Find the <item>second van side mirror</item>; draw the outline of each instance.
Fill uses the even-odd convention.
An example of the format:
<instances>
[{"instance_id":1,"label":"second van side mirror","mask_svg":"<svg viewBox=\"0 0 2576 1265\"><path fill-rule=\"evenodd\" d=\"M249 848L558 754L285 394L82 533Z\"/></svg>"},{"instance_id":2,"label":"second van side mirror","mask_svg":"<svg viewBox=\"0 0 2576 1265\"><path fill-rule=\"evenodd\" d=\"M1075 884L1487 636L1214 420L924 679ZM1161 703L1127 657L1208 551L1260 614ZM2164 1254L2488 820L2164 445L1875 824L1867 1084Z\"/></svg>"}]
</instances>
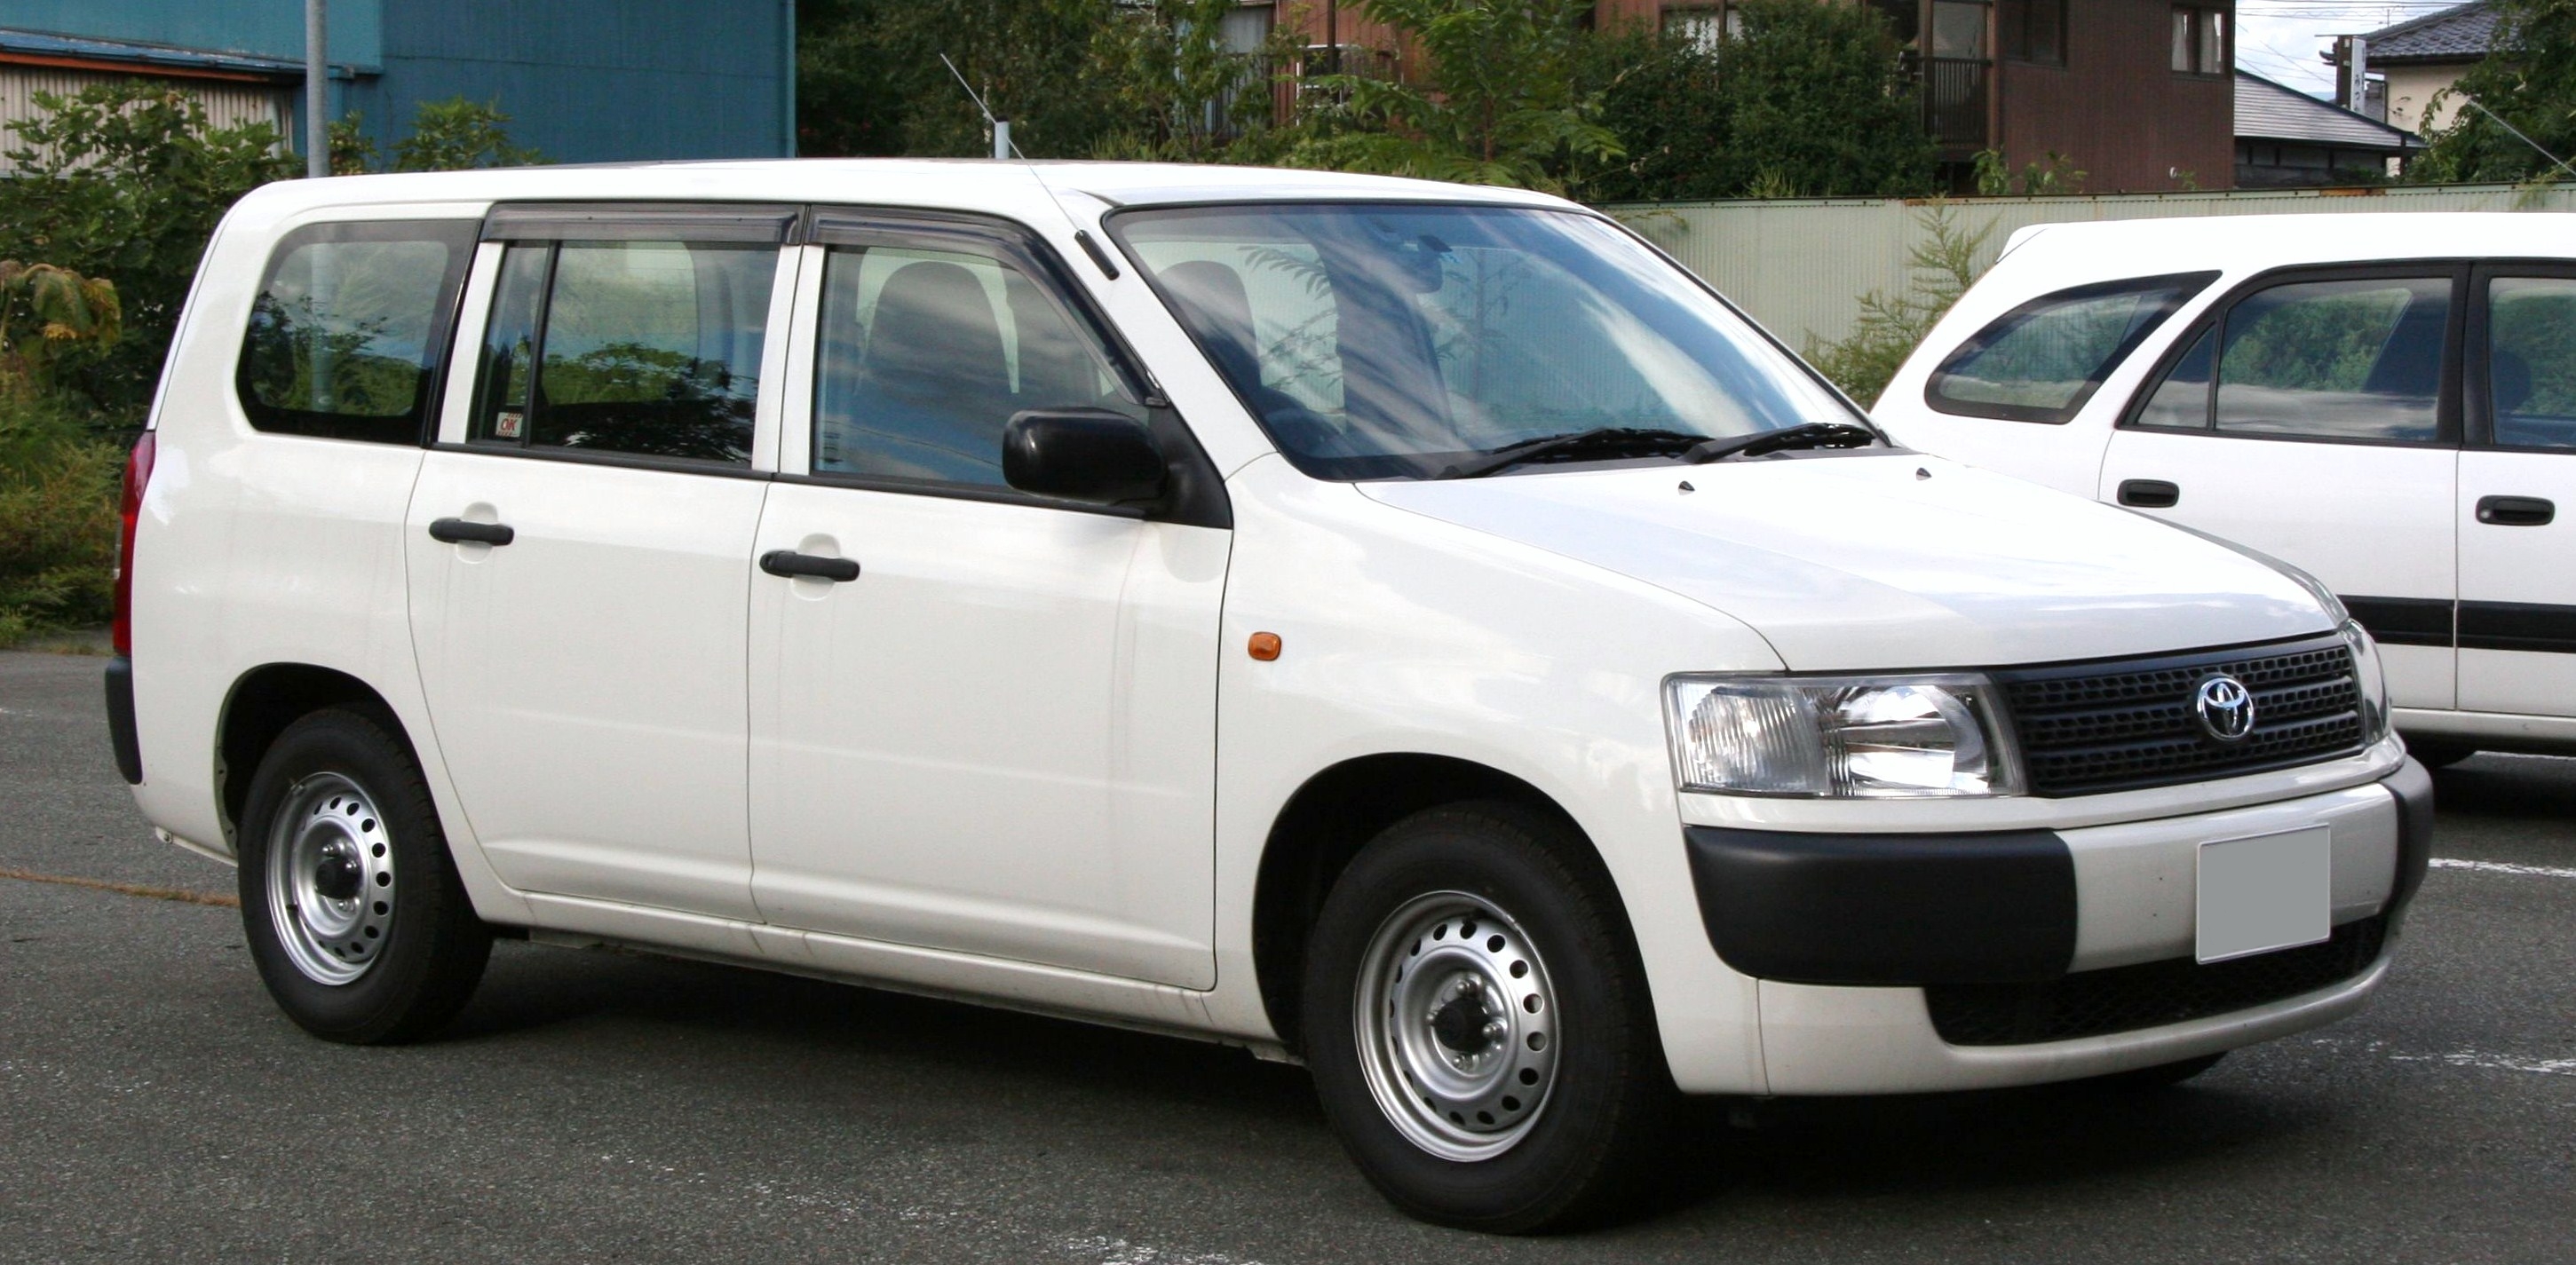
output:
<instances>
[{"instance_id":1,"label":"second van side mirror","mask_svg":"<svg viewBox=\"0 0 2576 1265\"><path fill-rule=\"evenodd\" d=\"M1167 461L1144 424L1124 414L1096 407L1021 411L1008 421L1002 439L1002 471L1011 488L1039 495L1108 504L1150 501L1162 495L1168 479Z\"/></svg>"}]
</instances>

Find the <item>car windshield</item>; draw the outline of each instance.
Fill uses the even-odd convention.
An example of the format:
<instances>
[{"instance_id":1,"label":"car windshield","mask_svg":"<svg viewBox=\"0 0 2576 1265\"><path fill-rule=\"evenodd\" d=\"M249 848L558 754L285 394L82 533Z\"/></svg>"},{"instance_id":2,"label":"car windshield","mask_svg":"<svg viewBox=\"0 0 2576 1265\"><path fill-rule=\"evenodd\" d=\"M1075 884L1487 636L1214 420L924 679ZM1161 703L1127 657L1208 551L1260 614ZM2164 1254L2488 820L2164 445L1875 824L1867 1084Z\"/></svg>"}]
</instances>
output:
<instances>
[{"instance_id":1,"label":"car windshield","mask_svg":"<svg viewBox=\"0 0 2576 1265\"><path fill-rule=\"evenodd\" d=\"M1290 459L1311 475L1339 479L1430 477L1499 448L1593 430L1640 432L1639 440L1742 437L1814 422L1858 422L1848 405L1703 287L1613 226L1587 214L1538 209L1404 204L1312 204L1127 211L1110 224L1194 337ZM1610 443L1567 449L1557 459L1654 456Z\"/></svg>"}]
</instances>

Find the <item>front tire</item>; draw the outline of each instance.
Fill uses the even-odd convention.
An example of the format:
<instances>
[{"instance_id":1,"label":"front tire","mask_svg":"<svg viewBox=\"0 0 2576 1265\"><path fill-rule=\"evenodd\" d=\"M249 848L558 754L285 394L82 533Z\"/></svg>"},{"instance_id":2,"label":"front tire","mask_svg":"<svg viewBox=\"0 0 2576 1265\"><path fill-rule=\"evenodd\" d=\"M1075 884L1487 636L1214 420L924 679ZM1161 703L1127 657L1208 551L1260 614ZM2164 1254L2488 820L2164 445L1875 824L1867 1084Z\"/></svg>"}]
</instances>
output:
<instances>
[{"instance_id":1,"label":"front tire","mask_svg":"<svg viewBox=\"0 0 2576 1265\"><path fill-rule=\"evenodd\" d=\"M1304 1051L1328 1119L1356 1164L1389 1200L1417 1218L1466 1229L1518 1233L1546 1229L1603 1213L1670 1114L1674 1091L1662 1056L1641 969L1614 891L1581 838L1551 819L1507 803L1470 803L1426 810L1395 824L1364 848L1335 883L1313 931L1304 988Z\"/></svg>"},{"instance_id":2,"label":"front tire","mask_svg":"<svg viewBox=\"0 0 2576 1265\"><path fill-rule=\"evenodd\" d=\"M407 748L372 717L335 708L292 723L265 754L251 783L239 829L238 883L247 941L264 984L285 1014L314 1036L345 1043L392 1043L423 1037L447 1023L468 1000L488 961L492 933L475 916L453 865L428 789Z\"/></svg>"}]
</instances>

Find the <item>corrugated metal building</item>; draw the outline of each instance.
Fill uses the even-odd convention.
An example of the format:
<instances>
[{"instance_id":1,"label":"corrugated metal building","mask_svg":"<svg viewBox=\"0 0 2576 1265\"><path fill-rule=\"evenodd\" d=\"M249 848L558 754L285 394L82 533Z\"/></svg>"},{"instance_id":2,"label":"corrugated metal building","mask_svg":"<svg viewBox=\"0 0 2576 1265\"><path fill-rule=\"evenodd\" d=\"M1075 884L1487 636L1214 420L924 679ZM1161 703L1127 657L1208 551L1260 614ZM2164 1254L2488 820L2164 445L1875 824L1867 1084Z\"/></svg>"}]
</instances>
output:
<instances>
[{"instance_id":1,"label":"corrugated metal building","mask_svg":"<svg viewBox=\"0 0 2576 1265\"><path fill-rule=\"evenodd\" d=\"M557 162L784 156L794 152L794 0L332 0L328 13L333 118L356 111L380 150L407 133L419 103L458 97L493 103L511 117L511 139ZM65 92L112 77L149 76L180 82L201 99L220 122L270 121L293 143L301 137L304 32L301 0L10 0L0 7L0 124L29 117L34 91Z\"/></svg>"}]
</instances>

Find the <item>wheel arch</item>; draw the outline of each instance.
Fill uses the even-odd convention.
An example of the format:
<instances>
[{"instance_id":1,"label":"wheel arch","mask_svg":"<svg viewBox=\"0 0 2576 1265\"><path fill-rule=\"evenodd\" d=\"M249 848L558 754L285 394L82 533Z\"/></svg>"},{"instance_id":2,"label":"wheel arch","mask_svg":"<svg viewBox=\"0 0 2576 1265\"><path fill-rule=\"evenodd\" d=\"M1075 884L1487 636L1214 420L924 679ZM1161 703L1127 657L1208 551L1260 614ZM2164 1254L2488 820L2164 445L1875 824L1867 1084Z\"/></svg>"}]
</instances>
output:
<instances>
[{"instance_id":1,"label":"wheel arch","mask_svg":"<svg viewBox=\"0 0 2576 1265\"><path fill-rule=\"evenodd\" d=\"M1586 833L1560 803L1531 783L1504 771L1466 759L1415 752L1390 752L1350 758L1318 771L1293 793L1272 821L1256 876L1252 921L1253 958L1260 995L1276 1035L1289 1051L1302 1051L1300 993L1309 933L1334 882L1364 845L1390 825L1424 809L1467 800L1493 800L1512 803L1555 819L1585 843L1586 863L1606 868Z\"/></svg>"},{"instance_id":2,"label":"wheel arch","mask_svg":"<svg viewBox=\"0 0 2576 1265\"><path fill-rule=\"evenodd\" d=\"M219 818L228 844L237 846L237 825L259 763L284 730L302 717L330 707L348 707L379 722L418 759L418 753L399 717L382 695L360 678L343 671L307 663L283 662L261 665L240 675L226 695L216 732L213 776Z\"/></svg>"}]
</instances>

